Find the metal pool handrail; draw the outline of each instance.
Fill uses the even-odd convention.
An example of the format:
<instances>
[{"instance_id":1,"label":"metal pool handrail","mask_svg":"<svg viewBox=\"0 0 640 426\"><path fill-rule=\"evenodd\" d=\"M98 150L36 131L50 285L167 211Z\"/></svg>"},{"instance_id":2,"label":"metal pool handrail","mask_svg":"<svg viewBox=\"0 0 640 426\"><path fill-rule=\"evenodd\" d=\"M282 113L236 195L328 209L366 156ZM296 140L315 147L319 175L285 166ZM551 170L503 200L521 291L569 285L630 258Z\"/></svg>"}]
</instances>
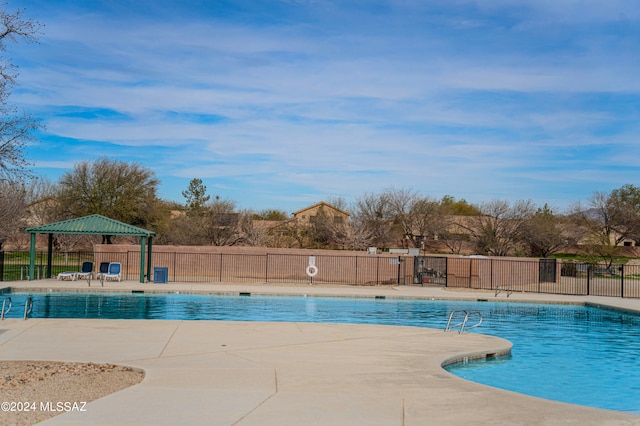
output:
<instances>
[{"instance_id":1,"label":"metal pool handrail","mask_svg":"<svg viewBox=\"0 0 640 426\"><path fill-rule=\"evenodd\" d=\"M12 306L12 301L11 297L7 296L3 299L2 308L0 312L0 320L4 320L7 313L11 310ZM7 302L8 302L8 306L7 306L6 306ZM5 305L6 307L6 309L5 310Z\"/></svg>"},{"instance_id":2,"label":"metal pool handrail","mask_svg":"<svg viewBox=\"0 0 640 426\"><path fill-rule=\"evenodd\" d=\"M475 324L470 326L465 329L462 326L461 333L463 333L472 329L478 327L482 324L483 319L482 314L478 311L469 311L465 319L465 326L466 324L466 320L468 320L469 316L472 315L477 315L478 317L478 322Z\"/></svg>"},{"instance_id":3,"label":"metal pool handrail","mask_svg":"<svg viewBox=\"0 0 640 426\"><path fill-rule=\"evenodd\" d=\"M33 300L31 296L28 296L25 302L24 313L24 320L26 320L33 310Z\"/></svg>"},{"instance_id":4,"label":"metal pool handrail","mask_svg":"<svg viewBox=\"0 0 640 426\"><path fill-rule=\"evenodd\" d=\"M468 331L481 325L483 320L482 315L479 311L454 310L450 313L447 324L444 331L447 332L455 328L459 327L458 332L459 334L463 334ZM478 315L478 322L465 329L470 315ZM454 316L459 313L464 313L464 318L459 322L452 325L451 322Z\"/></svg>"}]
</instances>

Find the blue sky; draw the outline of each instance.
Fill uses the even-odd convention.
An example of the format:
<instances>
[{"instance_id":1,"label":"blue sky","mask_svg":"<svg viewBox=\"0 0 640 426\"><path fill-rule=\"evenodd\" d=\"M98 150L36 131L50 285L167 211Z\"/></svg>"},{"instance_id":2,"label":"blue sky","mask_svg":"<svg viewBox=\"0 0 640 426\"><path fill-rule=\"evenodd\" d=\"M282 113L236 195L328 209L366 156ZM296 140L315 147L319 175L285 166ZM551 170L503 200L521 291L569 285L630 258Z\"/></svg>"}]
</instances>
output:
<instances>
[{"instance_id":1,"label":"blue sky","mask_svg":"<svg viewBox=\"0 0 640 426\"><path fill-rule=\"evenodd\" d=\"M640 186L640 8L635 0L266 0L96 1L74 0L9 0L8 9L26 8L26 15L45 24L39 44L10 45L7 53L20 68L19 85L11 100L43 121L46 128L27 152L37 174L55 180L79 161L106 157L141 164L153 170L161 181L159 196L183 203L182 193L192 178L202 178L210 194L237 201L240 208L295 210L329 197L343 197L349 202L361 195L390 188L410 188L436 198L449 195L472 202L528 199L563 209L597 191L607 192L628 183Z\"/></svg>"}]
</instances>

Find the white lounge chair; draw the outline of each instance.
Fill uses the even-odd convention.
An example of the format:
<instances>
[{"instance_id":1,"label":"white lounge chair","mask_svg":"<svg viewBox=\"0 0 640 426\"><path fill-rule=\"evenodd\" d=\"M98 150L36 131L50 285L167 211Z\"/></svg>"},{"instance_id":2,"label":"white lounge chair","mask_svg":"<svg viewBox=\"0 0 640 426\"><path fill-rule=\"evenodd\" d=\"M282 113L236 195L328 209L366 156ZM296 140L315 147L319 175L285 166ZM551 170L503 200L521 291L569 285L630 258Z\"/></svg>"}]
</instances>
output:
<instances>
[{"instance_id":1,"label":"white lounge chair","mask_svg":"<svg viewBox=\"0 0 640 426\"><path fill-rule=\"evenodd\" d=\"M58 274L57 277L58 280L69 280L74 281L78 278L77 277L78 272L72 271L66 271Z\"/></svg>"},{"instance_id":2,"label":"white lounge chair","mask_svg":"<svg viewBox=\"0 0 640 426\"><path fill-rule=\"evenodd\" d=\"M111 280L121 281L121 264L117 262L113 262L109 264L108 271L107 273L102 275L106 281Z\"/></svg>"},{"instance_id":3,"label":"white lounge chair","mask_svg":"<svg viewBox=\"0 0 640 426\"><path fill-rule=\"evenodd\" d=\"M93 269L94 265L93 262L83 262L81 271L76 274L76 279L87 279L89 280L93 278Z\"/></svg>"},{"instance_id":4,"label":"white lounge chair","mask_svg":"<svg viewBox=\"0 0 640 426\"><path fill-rule=\"evenodd\" d=\"M99 266L99 269L97 274L96 275L96 279L104 279L104 275L108 273L109 269L109 266L110 262L101 262Z\"/></svg>"}]
</instances>

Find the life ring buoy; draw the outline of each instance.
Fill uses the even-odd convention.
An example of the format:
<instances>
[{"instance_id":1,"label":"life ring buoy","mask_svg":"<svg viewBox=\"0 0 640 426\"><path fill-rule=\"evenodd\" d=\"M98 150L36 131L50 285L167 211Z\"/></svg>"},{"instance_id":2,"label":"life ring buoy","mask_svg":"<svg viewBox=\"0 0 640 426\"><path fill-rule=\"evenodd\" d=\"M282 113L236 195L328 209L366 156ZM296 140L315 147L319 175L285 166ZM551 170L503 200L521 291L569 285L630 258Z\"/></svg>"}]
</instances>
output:
<instances>
[{"instance_id":1,"label":"life ring buoy","mask_svg":"<svg viewBox=\"0 0 640 426\"><path fill-rule=\"evenodd\" d=\"M314 265L310 265L306 268L306 272L309 277L313 277L317 275L318 271L318 268Z\"/></svg>"}]
</instances>

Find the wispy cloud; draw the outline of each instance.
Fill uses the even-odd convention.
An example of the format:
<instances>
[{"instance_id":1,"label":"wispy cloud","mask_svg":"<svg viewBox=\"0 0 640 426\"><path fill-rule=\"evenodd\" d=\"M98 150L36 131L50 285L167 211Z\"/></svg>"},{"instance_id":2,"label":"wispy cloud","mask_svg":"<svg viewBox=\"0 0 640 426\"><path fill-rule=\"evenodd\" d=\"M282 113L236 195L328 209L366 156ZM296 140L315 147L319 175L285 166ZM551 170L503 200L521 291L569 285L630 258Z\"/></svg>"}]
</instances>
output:
<instances>
[{"instance_id":1,"label":"wispy cloud","mask_svg":"<svg viewBox=\"0 0 640 426\"><path fill-rule=\"evenodd\" d=\"M348 198L392 186L409 186L433 196L451 195L473 201L528 198L563 206L589 196L594 190L608 190L635 181L640 147L635 143L639 128L640 11L632 1L515 0L479 1L463 0L347 2L290 0L186 2L107 1L89 2L70 0L53 5L43 0L20 0L9 7L24 7L47 27L39 45L22 46L13 54L21 68L21 86L13 99L45 120L47 127L40 144L29 149L40 173L57 176L76 162L105 155L141 163L155 170L162 182L161 195L180 201L180 193L194 176L245 207L292 209L330 195Z\"/></svg>"}]
</instances>

